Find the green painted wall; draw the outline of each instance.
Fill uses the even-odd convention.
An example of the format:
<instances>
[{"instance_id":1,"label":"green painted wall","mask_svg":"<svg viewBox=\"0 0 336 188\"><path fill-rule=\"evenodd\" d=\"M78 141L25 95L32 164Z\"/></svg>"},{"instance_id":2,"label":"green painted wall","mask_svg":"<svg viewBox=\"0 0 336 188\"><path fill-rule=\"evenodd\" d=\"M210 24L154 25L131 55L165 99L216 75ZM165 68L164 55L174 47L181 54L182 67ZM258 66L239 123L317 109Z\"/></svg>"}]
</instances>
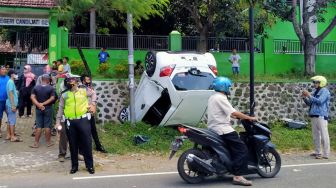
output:
<instances>
[{"instance_id":1,"label":"green painted wall","mask_svg":"<svg viewBox=\"0 0 336 188\"><path fill-rule=\"evenodd\" d=\"M231 64L228 60L229 56L230 58L231 53L227 53L215 52L213 54L215 58L217 63L217 67L219 74L219 75L224 76L232 75L232 68ZM264 54L262 53L256 53L255 56L255 74L259 75L264 74ZM249 65L250 61L249 60L249 54L247 53L239 53L242 59L241 60L240 67L241 75L249 75Z\"/></svg>"},{"instance_id":2,"label":"green painted wall","mask_svg":"<svg viewBox=\"0 0 336 188\"><path fill-rule=\"evenodd\" d=\"M298 40L298 38L293 28L293 26L291 22L283 22L279 19L278 19L276 24L271 27L272 28L267 29L267 32L269 36L274 38L275 39L293 39ZM321 34L325 29L331 22L333 18L336 14L336 10L334 7L330 7L327 9L327 13L325 13L324 18L327 20L323 23L318 23L317 26L318 34ZM336 29L333 29L330 33L325 39L324 41L336 41ZM298 14L300 13L297 10Z\"/></svg>"},{"instance_id":3,"label":"green painted wall","mask_svg":"<svg viewBox=\"0 0 336 188\"><path fill-rule=\"evenodd\" d=\"M326 19L325 23L318 23L318 34L321 34L331 22L333 18L336 14L336 4L335 4L333 9L329 8L325 14L324 18ZM334 28L324 40L325 41L336 41L336 29Z\"/></svg>"}]
</instances>

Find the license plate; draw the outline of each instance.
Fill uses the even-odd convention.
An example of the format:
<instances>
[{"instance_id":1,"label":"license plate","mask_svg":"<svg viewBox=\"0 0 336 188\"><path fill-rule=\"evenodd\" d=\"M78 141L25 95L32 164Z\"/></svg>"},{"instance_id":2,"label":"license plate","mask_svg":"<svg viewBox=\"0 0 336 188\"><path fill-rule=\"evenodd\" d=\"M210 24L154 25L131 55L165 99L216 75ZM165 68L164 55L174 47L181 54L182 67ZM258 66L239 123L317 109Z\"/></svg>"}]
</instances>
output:
<instances>
[{"instance_id":1,"label":"license plate","mask_svg":"<svg viewBox=\"0 0 336 188\"><path fill-rule=\"evenodd\" d=\"M171 146L170 149L171 147L171 152L169 158L170 160L180 148L183 144L184 139L187 139L184 137L177 137L176 139L171 142Z\"/></svg>"}]
</instances>

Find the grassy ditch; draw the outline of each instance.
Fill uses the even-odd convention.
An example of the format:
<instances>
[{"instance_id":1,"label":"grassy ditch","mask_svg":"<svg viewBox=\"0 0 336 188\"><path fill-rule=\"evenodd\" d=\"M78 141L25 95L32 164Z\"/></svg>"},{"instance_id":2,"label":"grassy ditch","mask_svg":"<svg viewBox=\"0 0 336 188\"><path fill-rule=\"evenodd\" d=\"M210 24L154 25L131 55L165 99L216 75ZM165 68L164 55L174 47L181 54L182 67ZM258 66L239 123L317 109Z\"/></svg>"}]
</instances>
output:
<instances>
[{"instance_id":1,"label":"grassy ditch","mask_svg":"<svg viewBox=\"0 0 336 188\"><path fill-rule=\"evenodd\" d=\"M106 124L104 127L104 132L99 133L104 146L109 151L107 152L117 154L140 153L155 153L166 154L170 152L170 143L176 138L174 137L182 135L175 129L171 127L152 127L143 123L139 123L134 127L129 124ZM313 144L310 124L307 128L295 130L287 128L282 122L276 122L271 124L272 136L272 141L280 152L300 151L313 150ZM336 122L331 122L329 125L329 132L332 150L336 151ZM139 145L135 145L133 141L134 136L139 134L147 136L151 139L149 142ZM192 147L192 143L186 140L180 152L188 148Z\"/></svg>"}]
</instances>

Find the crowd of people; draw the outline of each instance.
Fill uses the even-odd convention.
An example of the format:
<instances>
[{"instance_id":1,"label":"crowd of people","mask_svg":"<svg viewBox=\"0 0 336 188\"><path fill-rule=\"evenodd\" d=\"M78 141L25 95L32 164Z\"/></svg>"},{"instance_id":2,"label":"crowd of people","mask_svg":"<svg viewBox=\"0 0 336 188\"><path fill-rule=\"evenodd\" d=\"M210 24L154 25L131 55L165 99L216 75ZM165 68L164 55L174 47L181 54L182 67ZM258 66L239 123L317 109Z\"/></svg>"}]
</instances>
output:
<instances>
[{"instance_id":1,"label":"crowd of people","mask_svg":"<svg viewBox=\"0 0 336 188\"><path fill-rule=\"evenodd\" d=\"M71 74L71 69L68 63L69 58L65 57L64 58L53 62L53 66L46 65L43 70L43 74L36 78L36 75L32 73L32 69L30 65L24 65L23 75L19 76L15 70L9 69L5 66L0 66L0 126L5 113L7 117L7 131L6 140L13 142L22 142L22 139L15 134L15 127L17 118L32 118L32 106L35 105L35 122L33 129L34 143L29 147L34 148L39 148L41 135L44 129L47 148L54 145L51 138L53 130L59 134L59 153L58 160L64 163L69 143L71 161L72 167L70 173L72 174L78 172L78 159L83 157L88 171L91 174L95 173L92 154L92 137L96 147L95 149L103 153L107 153L99 139L95 122L95 117L97 96L92 86L91 76L87 75L77 76ZM60 90L56 93L56 84L60 78L65 78ZM54 115L54 110L58 108L58 113ZM55 106L57 100L59 105ZM0 137L2 137L1 130Z\"/></svg>"}]
</instances>

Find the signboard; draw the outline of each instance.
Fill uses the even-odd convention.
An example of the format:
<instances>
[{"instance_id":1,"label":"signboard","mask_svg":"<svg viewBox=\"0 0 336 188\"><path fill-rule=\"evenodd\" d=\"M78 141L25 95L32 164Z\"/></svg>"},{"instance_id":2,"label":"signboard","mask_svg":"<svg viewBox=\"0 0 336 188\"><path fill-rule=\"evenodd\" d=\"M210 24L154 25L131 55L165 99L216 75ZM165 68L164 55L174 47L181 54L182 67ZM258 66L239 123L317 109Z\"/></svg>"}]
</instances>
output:
<instances>
[{"instance_id":1,"label":"signboard","mask_svg":"<svg viewBox=\"0 0 336 188\"><path fill-rule=\"evenodd\" d=\"M23 18L5 17L0 17L0 25L20 26L30 26L45 27L49 27L49 21L48 19L38 18Z\"/></svg>"},{"instance_id":2,"label":"signboard","mask_svg":"<svg viewBox=\"0 0 336 188\"><path fill-rule=\"evenodd\" d=\"M48 54L28 54L27 57L27 64L48 64Z\"/></svg>"}]
</instances>

